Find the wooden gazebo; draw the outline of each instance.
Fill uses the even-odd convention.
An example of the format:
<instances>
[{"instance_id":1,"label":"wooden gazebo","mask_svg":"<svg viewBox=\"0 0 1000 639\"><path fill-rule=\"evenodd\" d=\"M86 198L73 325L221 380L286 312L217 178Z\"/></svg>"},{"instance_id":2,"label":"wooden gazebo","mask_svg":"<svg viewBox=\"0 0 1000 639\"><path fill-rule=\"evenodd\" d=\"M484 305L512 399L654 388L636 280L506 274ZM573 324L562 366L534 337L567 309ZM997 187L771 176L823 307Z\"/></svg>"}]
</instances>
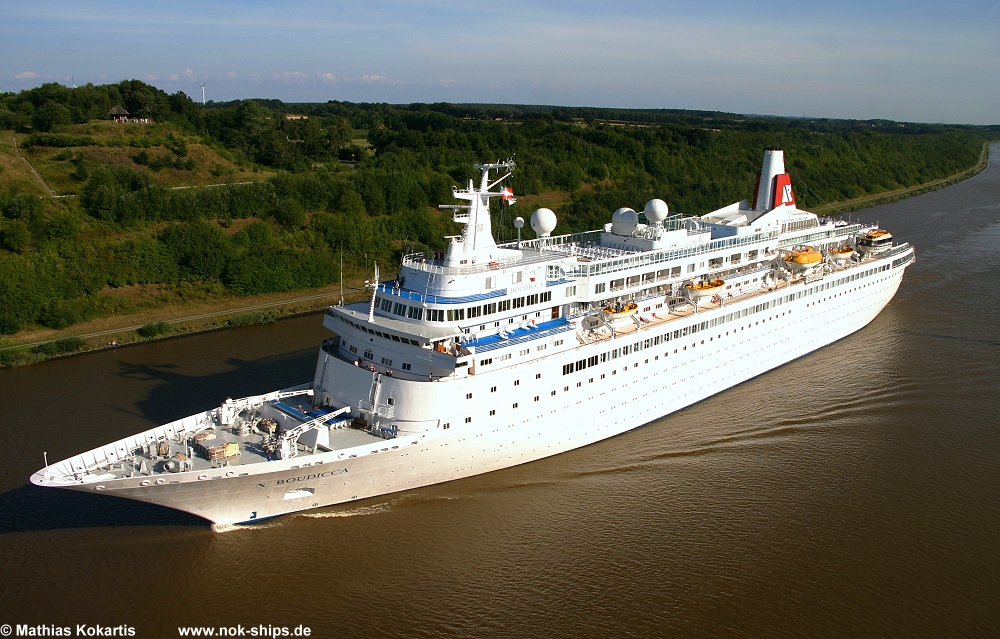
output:
<instances>
[{"instance_id":1,"label":"wooden gazebo","mask_svg":"<svg viewBox=\"0 0 1000 639\"><path fill-rule=\"evenodd\" d=\"M108 112L112 117L115 122L128 122L129 113L125 109L118 105L116 105Z\"/></svg>"}]
</instances>

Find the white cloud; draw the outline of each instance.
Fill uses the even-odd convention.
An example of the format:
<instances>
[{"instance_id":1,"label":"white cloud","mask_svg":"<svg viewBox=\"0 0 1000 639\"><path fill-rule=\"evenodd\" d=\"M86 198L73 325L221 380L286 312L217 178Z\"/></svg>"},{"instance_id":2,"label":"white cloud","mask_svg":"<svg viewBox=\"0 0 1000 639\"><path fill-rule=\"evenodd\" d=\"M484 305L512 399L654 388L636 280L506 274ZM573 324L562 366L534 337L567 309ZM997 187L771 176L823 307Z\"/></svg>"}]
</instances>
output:
<instances>
[{"instance_id":1,"label":"white cloud","mask_svg":"<svg viewBox=\"0 0 1000 639\"><path fill-rule=\"evenodd\" d=\"M310 74L297 71L290 72L284 72L271 75L273 79L279 81L284 82L297 83L308 82L311 78Z\"/></svg>"},{"instance_id":2,"label":"white cloud","mask_svg":"<svg viewBox=\"0 0 1000 639\"><path fill-rule=\"evenodd\" d=\"M369 75L362 75L361 82L368 85L375 84L388 84L392 82L387 77L382 75L371 74Z\"/></svg>"},{"instance_id":3,"label":"white cloud","mask_svg":"<svg viewBox=\"0 0 1000 639\"><path fill-rule=\"evenodd\" d=\"M332 73L326 72L324 73L320 73L316 76L321 82L326 83L332 83L337 80L337 76Z\"/></svg>"},{"instance_id":4,"label":"white cloud","mask_svg":"<svg viewBox=\"0 0 1000 639\"><path fill-rule=\"evenodd\" d=\"M24 71L15 75L14 78L20 80L31 79L39 77L38 74L32 71Z\"/></svg>"}]
</instances>

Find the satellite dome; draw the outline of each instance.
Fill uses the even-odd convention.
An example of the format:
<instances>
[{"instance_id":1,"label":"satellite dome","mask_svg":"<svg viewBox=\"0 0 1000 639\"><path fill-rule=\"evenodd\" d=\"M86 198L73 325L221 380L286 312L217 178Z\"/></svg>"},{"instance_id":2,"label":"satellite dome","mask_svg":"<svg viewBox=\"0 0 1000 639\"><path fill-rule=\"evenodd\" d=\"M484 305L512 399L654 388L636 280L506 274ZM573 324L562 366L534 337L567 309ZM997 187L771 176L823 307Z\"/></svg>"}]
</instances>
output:
<instances>
[{"instance_id":1,"label":"satellite dome","mask_svg":"<svg viewBox=\"0 0 1000 639\"><path fill-rule=\"evenodd\" d=\"M548 237L557 225L557 219L555 213L551 210L547 208L539 208L532 213L530 220L530 224L532 228L539 237Z\"/></svg>"},{"instance_id":2,"label":"satellite dome","mask_svg":"<svg viewBox=\"0 0 1000 639\"><path fill-rule=\"evenodd\" d=\"M667 204L662 199L652 199L646 203L645 207L643 212L649 222L658 225L664 220L665 220L669 212Z\"/></svg>"},{"instance_id":3,"label":"satellite dome","mask_svg":"<svg viewBox=\"0 0 1000 639\"><path fill-rule=\"evenodd\" d=\"M612 216L612 232L617 235L627 236L632 234L632 233L638 225L638 215L632 208L624 207L615 211Z\"/></svg>"}]
</instances>

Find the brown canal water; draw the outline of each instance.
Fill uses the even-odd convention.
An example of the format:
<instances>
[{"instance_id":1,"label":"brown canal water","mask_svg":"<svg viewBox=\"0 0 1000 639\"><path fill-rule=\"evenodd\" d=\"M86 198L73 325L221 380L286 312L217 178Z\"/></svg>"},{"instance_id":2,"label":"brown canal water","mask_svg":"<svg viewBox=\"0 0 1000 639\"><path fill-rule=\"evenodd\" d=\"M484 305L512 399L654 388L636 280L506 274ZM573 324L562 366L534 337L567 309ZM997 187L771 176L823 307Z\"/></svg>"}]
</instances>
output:
<instances>
[{"instance_id":1,"label":"brown canal water","mask_svg":"<svg viewBox=\"0 0 1000 639\"><path fill-rule=\"evenodd\" d=\"M254 528L216 534L195 517L143 504L27 485L29 474L41 467L43 449L52 461L216 404L224 397L258 393L310 379L323 329L318 316L98 353L0 373L0 624L62 626L130 626L138 637L177 637L179 626L245 627L302 625L325 637L1000 637L1000 192L1000 167L995 160L983 174L947 189L859 213L915 245L918 252L897 296L871 325L831 346L627 434L557 457L461 481L277 519Z\"/></svg>"}]
</instances>

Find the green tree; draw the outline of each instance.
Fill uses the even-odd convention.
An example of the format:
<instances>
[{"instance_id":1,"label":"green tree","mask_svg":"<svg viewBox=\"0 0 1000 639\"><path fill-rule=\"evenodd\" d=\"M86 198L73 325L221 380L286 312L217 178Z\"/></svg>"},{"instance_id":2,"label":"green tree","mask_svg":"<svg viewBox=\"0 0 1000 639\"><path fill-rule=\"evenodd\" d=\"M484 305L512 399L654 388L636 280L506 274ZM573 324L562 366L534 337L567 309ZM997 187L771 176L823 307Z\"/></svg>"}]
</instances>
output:
<instances>
[{"instance_id":1,"label":"green tree","mask_svg":"<svg viewBox=\"0 0 1000 639\"><path fill-rule=\"evenodd\" d=\"M190 280L220 280L229 260L231 249L228 237L216 226L200 220L192 222L177 224L167 227L161 235L161 239L180 267L183 277Z\"/></svg>"},{"instance_id":2,"label":"green tree","mask_svg":"<svg viewBox=\"0 0 1000 639\"><path fill-rule=\"evenodd\" d=\"M50 100L37 109L31 117L32 125L35 130L45 132L52 131L64 125L72 123L72 114L69 108L55 101Z\"/></svg>"}]
</instances>

